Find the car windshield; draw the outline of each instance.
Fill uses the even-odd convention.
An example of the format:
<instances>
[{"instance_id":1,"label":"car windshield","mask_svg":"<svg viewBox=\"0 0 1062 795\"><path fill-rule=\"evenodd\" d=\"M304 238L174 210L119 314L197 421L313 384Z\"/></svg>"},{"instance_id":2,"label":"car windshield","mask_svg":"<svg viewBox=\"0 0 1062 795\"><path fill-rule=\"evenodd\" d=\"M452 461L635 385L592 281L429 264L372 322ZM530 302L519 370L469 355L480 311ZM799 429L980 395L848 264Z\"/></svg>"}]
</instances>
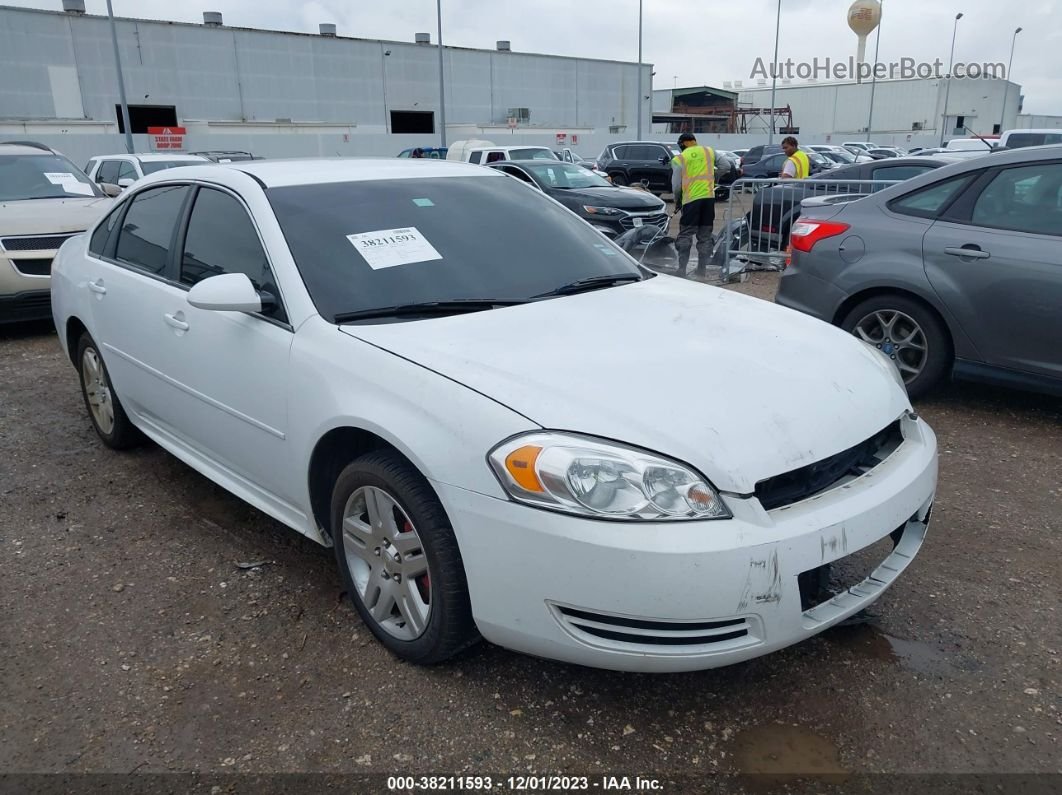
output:
<instances>
[{"instance_id":1,"label":"car windshield","mask_svg":"<svg viewBox=\"0 0 1062 795\"><path fill-rule=\"evenodd\" d=\"M583 167L559 163L557 164L537 164L523 166L541 183L549 187L561 189L580 189L594 187L613 187L611 183Z\"/></svg>"},{"instance_id":2,"label":"car windshield","mask_svg":"<svg viewBox=\"0 0 1062 795\"><path fill-rule=\"evenodd\" d=\"M837 162L846 163L852 163L856 162L855 156L845 150L830 150L826 155Z\"/></svg>"},{"instance_id":3,"label":"car windshield","mask_svg":"<svg viewBox=\"0 0 1062 795\"><path fill-rule=\"evenodd\" d=\"M266 192L311 297L321 315L333 323L337 315L415 303L455 301L524 301L581 280L598 277L639 277L643 274L635 262L569 210L514 180L498 176L442 177L318 184L271 188Z\"/></svg>"},{"instance_id":4,"label":"car windshield","mask_svg":"<svg viewBox=\"0 0 1062 795\"><path fill-rule=\"evenodd\" d=\"M509 153L509 158L513 160L540 159L554 161L558 161L557 157L551 150L543 148L522 148L520 149L512 149Z\"/></svg>"},{"instance_id":5,"label":"car windshield","mask_svg":"<svg viewBox=\"0 0 1062 795\"><path fill-rule=\"evenodd\" d=\"M11 201L79 197L99 197L103 194L80 169L64 157L53 154L42 153L22 155L0 155L0 201Z\"/></svg>"},{"instance_id":6,"label":"car windshield","mask_svg":"<svg viewBox=\"0 0 1062 795\"><path fill-rule=\"evenodd\" d=\"M141 161L141 166L145 175L150 174L169 169L188 166L200 165L201 161L187 160L176 160L172 161Z\"/></svg>"}]
</instances>

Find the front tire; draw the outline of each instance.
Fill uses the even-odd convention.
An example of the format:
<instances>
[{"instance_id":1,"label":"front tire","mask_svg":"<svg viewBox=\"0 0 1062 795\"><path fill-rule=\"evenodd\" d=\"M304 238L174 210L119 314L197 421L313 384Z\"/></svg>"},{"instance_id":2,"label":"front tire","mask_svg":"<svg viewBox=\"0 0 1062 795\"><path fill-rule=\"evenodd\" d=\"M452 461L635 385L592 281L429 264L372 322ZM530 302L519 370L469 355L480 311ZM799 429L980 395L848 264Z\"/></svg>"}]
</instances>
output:
<instances>
[{"instance_id":1,"label":"front tire","mask_svg":"<svg viewBox=\"0 0 1062 795\"><path fill-rule=\"evenodd\" d=\"M472 615L463 563L455 536L444 509L425 478L401 456L388 450L361 455L341 472L334 486L331 508L331 527L337 562L346 591L366 626L391 652L409 662L428 666L446 660L480 639Z\"/></svg>"},{"instance_id":2,"label":"front tire","mask_svg":"<svg viewBox=\"0 0 1062 795\"><path fill-rule=\"evenodd\" d=\"M79 339L76 358L84 403L96 432L105 445L113 449L126 449L141 443L143 437L128 418L111 383L106 366L96 344L87 331Z\"/></svg>"},{"instance_id":3,"label":"front tire","mask_svg":"<svg viewBox=\"0 0 1062 795\"><path fill-rule=\"evenodd\" d=\"M621 174L616 174L611 177L613 185L620 187L625 187L629 185L627 178Z\"/></svg>"},{"instance_id":4,"label":"front tire","mask_svg":"<svg viewBox=\"0 0 1062 795\"><path fill-rule=\"evenodd\" d=\"M935 312L919 302L901 295L885 294L865 300L852 309L842 322L840 327L879 349L894 362L903 377L909 397L913 399L922 397L939 384L949 372L953 363L953 351L950 337L942 321Z\"/></svg>"}]
</instances>

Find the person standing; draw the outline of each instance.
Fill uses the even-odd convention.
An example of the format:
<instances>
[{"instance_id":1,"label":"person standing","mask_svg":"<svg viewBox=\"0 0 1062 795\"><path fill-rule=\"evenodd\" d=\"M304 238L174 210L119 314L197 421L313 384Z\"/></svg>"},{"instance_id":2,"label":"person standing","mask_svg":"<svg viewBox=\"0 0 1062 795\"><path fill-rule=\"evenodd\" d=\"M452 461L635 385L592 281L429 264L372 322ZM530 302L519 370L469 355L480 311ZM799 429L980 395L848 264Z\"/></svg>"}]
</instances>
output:
<instances>
[{"instance_id":1,"label":"person standing","mask_svg":"<svg viewBox=\"0 0 1062 795\"><path fill-rule=\"evenodd\" d=\"M682 152L673 158L672 192L675 198L676 212L681 211L679 229L675 245L679 256L679 275L685 275L695 236L698 256L696 274L703 275L712 252L715 211L715 187L716 171L721 165L713 148L700 146L692 133L682 133L677 141ZM729 170L729 163L723 161L722 166Z\"/></svg>"},{"instance_id":2,"label":"person standing","mask_svg":"<svg viewBox=\"0 0 1062 795\"><path fill-rule=\"evenodd\" d=\"M806 153L800 150L796 137L788 136L780 144L787 158L779 177L783 179L806 179L810 174L810 161Z\"/></svg>"}]
</instances>

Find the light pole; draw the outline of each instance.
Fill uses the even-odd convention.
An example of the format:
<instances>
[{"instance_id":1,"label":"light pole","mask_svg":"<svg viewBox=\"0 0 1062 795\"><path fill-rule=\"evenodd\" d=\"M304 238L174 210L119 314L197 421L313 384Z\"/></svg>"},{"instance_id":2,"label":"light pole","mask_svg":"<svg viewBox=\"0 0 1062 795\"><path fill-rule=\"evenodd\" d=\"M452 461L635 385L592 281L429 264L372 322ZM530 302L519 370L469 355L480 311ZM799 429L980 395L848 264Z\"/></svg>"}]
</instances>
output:
<instances>
[{"instance_id":1,"label":"light pole","mask_svg":"<svg viewBox=\"0 0 1062 795\"><path fill-rule=\"evenodd\" d=\"M776 34L775 41L774 58L772 66L772 85L771 98L769 139L768 144L773 144L773 140L775 129L775 116L774 112L778 67L779 40L780 26L781 0L778 0L776 22Z\"/></svg>"},{"instance_id":2,"label":"light pole","mask_svg":"<svg viewBox=\"0 0 1062 795\"><path fill-rule=\"evenodd\" d=\"M940 147L944 147L944 141L947 124L948 110L948 104L950 96L950 84L953 76L954 60L954 55L957 33L957 23L965 16L961 12L956 15L953 30L953 35L949 65L949 71L947 77L946 93L945 95L941 130Z\"/></svg>"},{"instance_id":3,"label":"light pole","mask_svg":"<svg viewBox=\"0 0 1062 795\"><path fill-rule=\"evenodd\" d=\"M881 22L879 17L879 23L877 29L872 77L872 82L870 100L870 106L868 118L867 133L866 137L869 141L871 137L876 85L876 67L878 63L880 42ZM880 0L879 6L882 10L881 16L883 17L883 11L884 0Z\"/></svg>"},{"instance_id":4,"label":"light pole","mask_svg":"<svg viewBox=\"0 0 1062 795\"><path fill-rule=\"evenodd\" d=\"M642 140L642 106L643 102L642 85L643 69L642 65L643 25L643 0L639 0L638 41L638 81L637 79L638 90L636 107L637 121L637 140Z\"/></svg>"},{"instance_id":5,"label":"light pole","mask_svg":"<svg viewBox=\"0 0 1062 795\"><path fill-rule=\"evenodd\" d=\"M124 85L124 81L116 29L111 0L107 0L107 10L111 29L118 80L119 95L127 149L129 154L134 153L134 147Z\"/></svg>"},{"instance_id":6,"label":"light pole","mask_svg":"<svg viewBox=\"0 0 1062 795\"><path fill-rule=\"evenodd\" d=\"M441 6L441 0L437 0L438 43L439 63L440 116L440 146L445 149L447 145L446 138L445 103L444 68L444 61L442 33Z\"/></svg>"},{"instance_id":7,"label":"light pole","mask_svg":"<svg viewBox=\"0 0 1062 795\"><path fill-rule=\"evenodd\" d=\"M1009 84L1011 75L1011 71L1016 43L1016 37L1024 28L1018 27L1014 32L1012 40L1012 46L1008 63L1007 72L1005 78L1005 91L1003 101L1003 108L1001 114L1001 119L999 127L999 133L1003 134L1006 114L1006 106L1009 90Z\"/></svg>"}]
</instances>

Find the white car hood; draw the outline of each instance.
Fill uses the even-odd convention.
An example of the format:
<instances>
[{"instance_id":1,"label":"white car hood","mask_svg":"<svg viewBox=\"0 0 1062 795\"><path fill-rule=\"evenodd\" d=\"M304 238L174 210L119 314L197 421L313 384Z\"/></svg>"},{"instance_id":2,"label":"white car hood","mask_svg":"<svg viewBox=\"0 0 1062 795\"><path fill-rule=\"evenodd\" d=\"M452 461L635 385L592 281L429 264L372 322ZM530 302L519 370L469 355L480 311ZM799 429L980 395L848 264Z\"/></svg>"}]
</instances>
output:
<instances>
[{"instance_id":1,"label":"white car hood","mask_svg":"<svg viewBox=\"0 0 1062 795\"><path fill-rule=\"evenodd\" d=\"M344 332L431 369L500 402L547 429L572 431L622 441L686 462L704 473L720 490L750 494L758 481L821 460L863 441L899 417L910 404L882 356L837 328L768 302L664 275L638 283L520 306L422 321L342 327Z\"/></svg>"},{"instance_id":2,"label":"white car hood","mask_svg":"<svg viewBox=\"0 0 1062 795\"><path fill-rule=\"evenodd\" d=\"M94 224L113 204L114 199L102 197L87 197L83 198L63 198L0 202L0 236L37 235L84 231Z\"/></svg>"}]
</instances>

